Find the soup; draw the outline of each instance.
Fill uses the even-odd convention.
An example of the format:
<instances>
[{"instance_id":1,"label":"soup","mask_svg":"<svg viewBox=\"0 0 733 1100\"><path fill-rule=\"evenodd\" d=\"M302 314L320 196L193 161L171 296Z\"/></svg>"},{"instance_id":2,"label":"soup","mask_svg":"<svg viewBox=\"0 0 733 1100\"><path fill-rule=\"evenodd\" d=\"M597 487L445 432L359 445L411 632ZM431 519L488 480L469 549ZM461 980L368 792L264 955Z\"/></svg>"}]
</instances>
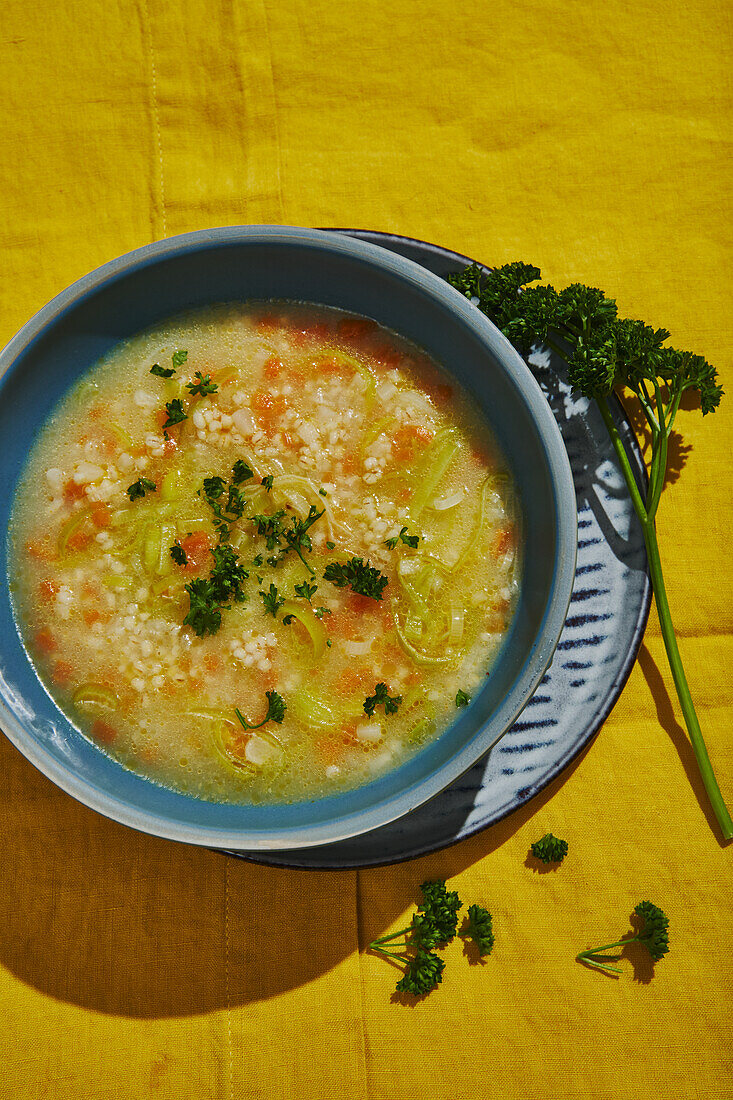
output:
<instances>
[{"instance_id":1,"label":"soup","mask_svg":"<svg viewBox=\"0 0 733 1100\"><path fill-rule=\"evenodd\" d=\"M196 310L122 343L82 379L52 417L30 456L16 495L10 538L15 571L12 588L19 627L43 684L77 729L126 766L160 784L204 799L237 802L301 800L356 787L395 767L447 728L482 685L510 621L518 590L518 522L511 481L491 435L468 395L418 348L365 318L296 303L248 303Z\"/></svg>"}]
</instances>

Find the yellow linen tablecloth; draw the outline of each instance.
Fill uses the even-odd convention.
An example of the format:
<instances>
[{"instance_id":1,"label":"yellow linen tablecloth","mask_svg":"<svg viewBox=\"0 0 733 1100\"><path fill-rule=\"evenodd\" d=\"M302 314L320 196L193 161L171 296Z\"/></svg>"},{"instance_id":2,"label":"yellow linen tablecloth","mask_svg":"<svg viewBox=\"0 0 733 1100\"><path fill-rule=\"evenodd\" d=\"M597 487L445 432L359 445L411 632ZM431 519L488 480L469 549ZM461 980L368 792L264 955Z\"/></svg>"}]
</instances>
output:
<instances>
[{"instance_id":1,"label":"yellow linen tablecloth","mask_svg":"<svg viewBox=\"0 0 733 1100\"><path fill-rule=\"evenodd\" d=\"M365 872L301 873L259 867L135 833L99 817L60 792L0 737L2 854L0 880L0 1096L16 1098L342 1098L366 1100L728 1098L732 1096L731 856L712 831L673 693L654 612L640 657L620 700L593 745L552 787L501 824L449 850L407 864ZM47 0L5 0L0 15L3 120L0 335L3 341L54 294L98 264L156 238L214 225L258 222L374 228L431 240L491 263L529 259L557 284L581 279L616 295L622 311L671 328L677 345L703 352L730 385L730 6L716 0L528 4L303 0ZM731 554L733 393L713 418L682 412L686 465L662 498L659 531L670 596L694 697L722 788L733 804ZM485 966L470 967L452 944L442 987L414 1008L391 1002L395 972L359 948L410 917L421 880L447 876L466 899L484 902L494 913L497 946ZM574 962L577 950L624 934L632 905L645 897L664 907L671 919L671 950L649 981L609 979ZM539 875L524 864L529 844L549 828L569 841L571 851L559 871Z\"/></svg>"}]
</instances>

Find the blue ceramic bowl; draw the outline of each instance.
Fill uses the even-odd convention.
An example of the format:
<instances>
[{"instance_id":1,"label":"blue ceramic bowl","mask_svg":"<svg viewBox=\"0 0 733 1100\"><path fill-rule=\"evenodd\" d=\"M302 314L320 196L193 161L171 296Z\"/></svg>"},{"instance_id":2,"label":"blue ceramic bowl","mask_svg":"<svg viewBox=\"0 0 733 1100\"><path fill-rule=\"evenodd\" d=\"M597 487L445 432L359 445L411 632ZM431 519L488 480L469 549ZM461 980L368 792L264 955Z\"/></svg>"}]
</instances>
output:
<instances>
[{"instance_id":1,"label":"blue ceramic bowl","mask_svg":"<svg viewBox=\"0 0 733 1100\"><path fill-rule=\"evenodd\" d=\"M576 508L571 470L557 425L534 377L509 343L458 291L410 261L362 241L314 230L274 226L246 226L198 232L155 243L110 262L68 288L33 317L0 354L0 437L3 441L3 482L0 491L0 525L8 529L15 486L38 431L72 384L116 343L182 310L223 301L271 298L311 301L366 315L417 343L441 363L470 391L491 425L514 473L523 512L526 544L520 600L508 634L484 688L442 736L391 773L349 793L286 805L260 806L214 804L168 790L123 768L79 733L46 693L24 648L14 620L7 583L0 590L0 728L31 762L67 793L110 818L155 835L208 846L244 850L294 849L350 838L405 815L454 781L498 741L530 698L551 659L566 616L574 575L576 544ZM8 576L7 543L3 539L0 575Z\"/></svg>"}]
</instances>

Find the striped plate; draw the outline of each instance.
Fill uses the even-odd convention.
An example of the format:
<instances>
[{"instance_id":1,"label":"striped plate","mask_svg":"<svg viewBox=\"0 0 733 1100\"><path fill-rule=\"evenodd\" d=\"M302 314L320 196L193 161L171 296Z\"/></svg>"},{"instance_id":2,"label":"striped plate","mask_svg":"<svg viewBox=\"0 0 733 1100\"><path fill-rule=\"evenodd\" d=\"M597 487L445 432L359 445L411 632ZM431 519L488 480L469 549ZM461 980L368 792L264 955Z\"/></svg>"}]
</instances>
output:
<instances>
[{"instance_id":1,"label":"striped plate","mask_svg":"<svg viewBox=\"0 0 733 1100\"><path fill-rule=\"evenodd\" d=\"M612 709L634 664L649 612L651 592L642 533L599 411L585 399L572 395L559 360L544 351L529 358L530 365L558 421L573 470L578 507L578 545L576 577L567 619L550 667L520 717L490 753L435 799L394 823L355 838L314 848L256 854L230 852L238 857L277 866L319 869L340 869L381 865L416 857L457 842L501 820L540 792L588 745ZM418 240L367 231L337 230L404 255L441 276L461 270L471 259ZM619 403L614 400L612 412L641 483L646 479L637 441Z\"/></svg>"}]
</instances>

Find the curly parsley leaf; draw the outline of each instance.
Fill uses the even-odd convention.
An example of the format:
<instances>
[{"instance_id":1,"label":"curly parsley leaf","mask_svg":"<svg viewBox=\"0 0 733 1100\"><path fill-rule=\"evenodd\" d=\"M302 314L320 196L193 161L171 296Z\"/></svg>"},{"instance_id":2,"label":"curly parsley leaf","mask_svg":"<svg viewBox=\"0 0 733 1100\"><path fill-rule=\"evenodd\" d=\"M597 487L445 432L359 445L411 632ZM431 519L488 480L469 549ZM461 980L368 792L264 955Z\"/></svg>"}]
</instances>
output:
<instances>
[{"instance_id":1,"label":"curly parsley leaf","mask_svg":"<svg viewBox=\"0 0 733 1100\"><path fill-rule=\"evenodd\" d=\"M309 602L311 602L313 596L319 587L315 584L311 585L306 581L301 584L294 585L294 590L297 595L305 599Z\"/></svg>"},{"instance_id":2,"label":"curly parsley leaf","mask_svg":"<svg viewBox=\"0 0 733 1100\"><path fill-rule=\"evenodd\" d=\"M455 704L457 708L463 707L467 706L470 700L470 696L466 692L459 688L455 697Z\"/></svg>"},{"instance_id":3,"label":"curly parsley leaf","mask_svg":"<svg viewBox=\"0 0 733 1100\"><path fill-rule=\"evenodd\" d=\"M265 488L266 492L270 492L272 490L274 479L274 475L268 475L261 479L261 485Z\"/></svg>"},{"instance_id":4,"label":"curly parsley leaf","mask_svg":"<svg viewBox=\"0 0 733 1100\"><path fill-rule=\"evenodd\" d=\"M147 492L156 490L156 483L145 477L141 477L127 488L126 492L131 502L144 497Z\"/></svg>"},{"instance_id":5,"label":"curly parsley leaf","mask_svg":"<svg viewBox=\"0 0 733 1100\"><path fill-rule=\"evenodd\" d=\"M268 593L260 590L259 594L262 596L265 609L268 612L276 619L279 608L285 603L285 598L279 595L277 587L271 581Z\"/></svg>"},{"instance_id":6,"label":"curly parsley leaf","mask_svg":"<svg viewBox=\"0 0 733 1100\"><path fill-rule=\"evenodd\" d=\"M214 565L208 578L197 578L184 586L189 596L189 611L183 621L185 625L190 625L197 635L215 634L221 626L221 611L230 607L232 603L242 602L247 598L243 585L249 575L238 559L238 555L229 546L221 546L211 550L214 560Z\"/></svg>"},{"instance_id":7,"label":"curly parsley leaf","mask_svg":"<svg viewBox=\"0 0 733 1100\"><path fill-rule=\"evenodd\" d=\"M650 901L642 901L635 906L633 913L641 923L641 927L636 934L611 943L602 945L582 952L576 956L577 960L590 967L612 974L622 974L621 968L609 966L609 960L616 961L619 956L604 953L615 948L623 948L629 943L638 942L645 946L654 962L659 961L669 950L669 937L668 933L669 919L661 909Z\"/></svg>"},{"instance_id":8,"label":"curly parsley leaf","mask_svg":"<svg viewBox=\"0 0 733 1100\"><path fill-rule=\"evenodd\" d=\"M390 697L387 686L384 682L376 683L374 695L366 698L363 707L366 714L371 717L374 713L376 706L384 704L385 715L396 713L402 701L402 696L398 695Z\"/></svg>"},{"instance_id":9,"label":"curly parsley leaf","mask_svg":"<svg viewBox=\"0 0 733 1100\"><path fill-rule=\"evenodd\" d=\"M176 398L166 404L165 407L168 417L162 426L165 429L183 421L188 418L181 400Z\"/></svg>"},{"instance_id":10,"label":"curly parsley leaf","mask_svg":"<svg viewBox=\"0 0 733 1100\"><path fill-rule=\"evenodd\" d=\"M383 589L388 585L388 578L368 562L364 563L363 558L353 557L344 564L335 562L329 563L323 573L324 578L340 588L350 586L353 592L381 601Z\"/></svg>"},{"instance_id":11,"label":"curly parsley leaf","mask_svg":"<svg viewBox=\"0 0 733 1100\"><path fill-rule=\"evenodd\" d=\"M172 362L174 367L177 368L187 361L188 351L183 349L174 352L172 356Z\"/></svg>"},{"instance_id":12,"label":"curly parsley leaf","mask_svg":"<svg viewBox=\"0 0 733 1100\"><path fill-rule=\"evenodd\" d=\"M445 962L435 953L419 947L415 955L408 963L403 978L398 981L396 987L396 991L419 996L426 995L436 988L441 983Z\"/></svg>"},{"instance_id":13,"label":"curly parsley leaf","mask_svg":"<svg viewBox=\"0 0 733 1100\"><path fill-rule=\"evenodd\" d=\"M253 471L247 463L241 459L237 459L232 468L232 481L234 485L239 485L243 482L254 477Z\"/></svg>"},{"instance_id":14,"label":"curly parsley leaf","mask_svg":"<svg viewBox=\"0 0 733 1100\"><path fill-rule=\"evenodd\" d=\"M187 383L186 387L192 395L206 396L214 393L218 391L218 383L212 382L209 374L203 375L200 371L196 371L194 376L196 381Z\"/></svg>"},{"instance_id":15,"label":"curly parsley leaf","mask_svg":"<svg viewBox=\"0 0 733 1100\"><path fill-rule=\"evenodd\" d=\"M403 526L398 536L393 537L385 540L385 545L390 549L395 549L399 541L401 541L413 549L417 548L420 538L419 536L407 534L408 528Z\"/></svg>"},{"instance_id":16,"label":"curly parsley leaf","mask_svg":"<svg viewBox=\"0 0 733 1100\"><path fill-rule=\"evenodd\" d=\"M483 907L476 905L470 905L467 911L467 922L461 933L462 938L472 940L476 946L481 957L488 956L492 951L495 940L491 913Z\"/></svg>"},{"instance_id":17,"label":"curly parsley leaf","mask_svg":"<svg viewBox=\"0 0 733 1100\"><path fill-rule=\"evenodd\" d=\"M559 864L564 859L568 851L568 843L556 837L551 833L547 833L539 840L531 844L530 849L532 856L546 864L554 862Z\"/></svg>"},{"instance_id":18,"label":"curly parsley leaf","mask_svg":"<svg viewBox=\"0 0 733 1100\"><path fill-rule=\"evenodd\" d=\"M251 730L260 728L270 721L273 721L279 724L283 722L287 707L282 697L275 691L267 691L266 696L268 703L267 713L261 722L254 724L249 724L238 708L235 708L236 715L240 723L245 730Z\"/></svg>"},{"instance_id":19,"label":"curly parsley leaf","mask_svg":"<svg viewBox=\"0 0 733 1100\"><path fill-rule=\"evenodd\" d=\"M186 565L188 561L186 553L180 542L180 540L176 539L173 545L170 549L170 556L178 565Z\"/></svg>"},{"instance_id":20,"label":"curly parsley leaf","mask_svg":"<svg viewBox=\"0 0 733 1100\"><path fill-rule=\"evenodd\" d=\"M158 377L166 379L172 377L175 373L175 368L163 368L158 364L154 364L150 369L150 373Z\"/></svg>"},{"instance_id":21,"label":"curly parsley leaf","mask_svg":"<svg viewBox=\"0 0 733 1100\"><path fill-rule=\"evenodd\" d=\"M215 634L221 626L221 609L214 597L209 579L197 578L184 586L189 598L189 610L183 621L185 625L191 626L197 636L204 636L208 634Z\"/></svg>"}]
</instances>

